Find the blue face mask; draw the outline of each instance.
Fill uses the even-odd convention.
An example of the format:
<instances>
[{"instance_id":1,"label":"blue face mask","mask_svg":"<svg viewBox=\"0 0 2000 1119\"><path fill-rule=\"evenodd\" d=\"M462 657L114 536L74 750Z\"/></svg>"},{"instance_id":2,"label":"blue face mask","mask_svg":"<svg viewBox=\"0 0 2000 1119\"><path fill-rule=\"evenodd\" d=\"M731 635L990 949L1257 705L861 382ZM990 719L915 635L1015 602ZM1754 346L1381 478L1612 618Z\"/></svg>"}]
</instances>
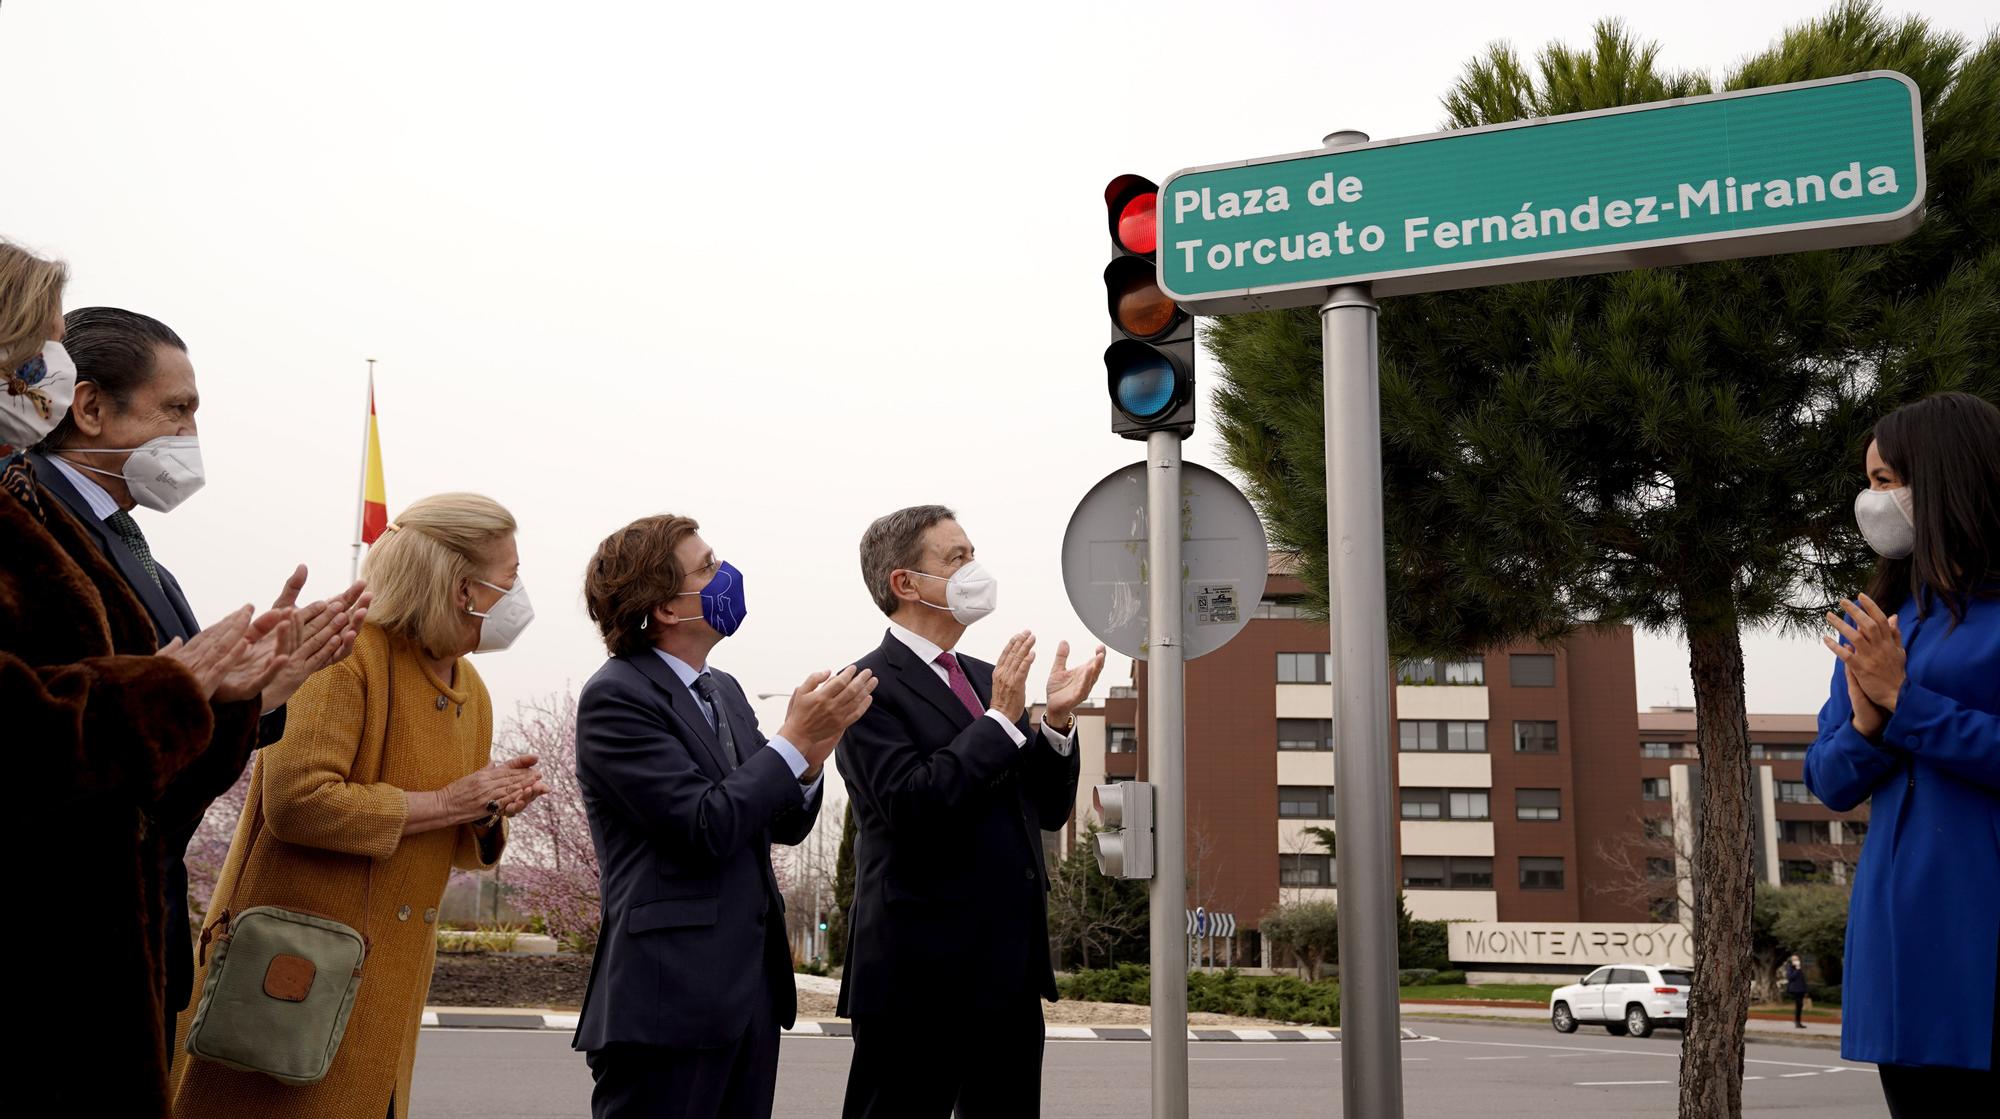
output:
<instances>
[{"instance_id":1,"label":"blue face mask","mask_svg":"<svg viewBox=\"0 0 2000 1119\"><path fill-rule=\"evenodd\" d=\"M742 573L728 562L721 562L709 583L698 592L683 592L675 597L696 594L700 595L703 620L722 637L731 636L739 628L747 614Z\"/></svg>"}]
</instances>

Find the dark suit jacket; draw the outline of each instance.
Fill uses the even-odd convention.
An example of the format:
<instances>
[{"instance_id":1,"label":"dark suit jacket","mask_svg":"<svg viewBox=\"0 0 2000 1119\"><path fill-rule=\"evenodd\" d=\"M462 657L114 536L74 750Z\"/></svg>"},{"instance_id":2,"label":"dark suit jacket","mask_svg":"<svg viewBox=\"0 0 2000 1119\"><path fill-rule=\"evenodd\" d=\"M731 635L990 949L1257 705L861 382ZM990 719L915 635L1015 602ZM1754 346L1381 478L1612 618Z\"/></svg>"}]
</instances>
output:
<instances>
[{"instance_id":1,"label":"dark suit jacket","mask_svg":"<svg viewBox=\"0 0 2000 1119\"><path fill-rule=\"evenodd\" d=\"M971 715L936 673L892 635L856 664L879 677L872 706L844 737L836 756L853 805L856 825L856 878L839 1006L841 1016L922 1012L933 1006L939 984L948 984L960 1009L1007 1006L1030 992L1057 998L1047 939L1047 876L1040 831L1060 828L1072 812L1079 778L1077 750L1064 757L1048 743L1040 728L1021 724L1028 741L1018 749L996 719ZM958 659L982 704L990 703L993 667L962 655Z\"/></svg>"},{"instance_id":2,"label":"dark suit jacket","mask_svg":"<svg viewBox=\"0 0 2000 1119\"><path fill-rule=\"evenodd\" d=\"M727 760L696 698L654 650L610 659L586 684L577 704L576 767L598 860L603 917L600 938L573 1048L590 1051L624 1043L683 1049L735 1043L747 1031L753 1000L768 988L781 1027L794 1024L796 999L783 929L784 909L768 854L772 842L796 845L812 831L823 796L807 798L784 758L769 748L741 687L730 675L711 669L719 704L728 711L740 759Z\"/></svg>"},{"instance_id":3,"label":"dark suit jacket","mask_svg":"<svg viewBox=\"0 0 2000 1119\"><path fill-rule=\"evenodd\" d=\"M185 851L209 806L238 780L254 749L280 740L285 724L282 707L262 716L255 737L246 741L232 732L219 733L204 753L180 772L148 812L149 826L160 830L163 842L162 888L166 899L166 1008L170 1014L188 1006L193 972ZM29 454L36 479L83 523L103 555L111 561L151 615L161 646L177 637L185 641L199 633L201 628L173 573L154 557L159 578L157 586L121 538L99 518L63 472L40 453Z\"/></svg>"}]
</instances>

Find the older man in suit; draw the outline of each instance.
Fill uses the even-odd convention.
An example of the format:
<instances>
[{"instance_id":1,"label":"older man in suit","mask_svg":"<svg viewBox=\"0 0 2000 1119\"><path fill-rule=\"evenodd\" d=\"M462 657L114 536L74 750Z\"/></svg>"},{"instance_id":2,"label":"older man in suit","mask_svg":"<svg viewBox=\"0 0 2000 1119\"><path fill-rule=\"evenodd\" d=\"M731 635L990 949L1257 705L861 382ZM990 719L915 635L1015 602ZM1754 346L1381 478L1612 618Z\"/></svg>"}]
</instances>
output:
<instances>
[{"instance_id":1,"label":"older man in suit","mask_svg":"<svg viewBox=\"0 0 2000 1119\"><path fill-rule=\"evenodd\" d=\"M774 1097L780 1030L795 1020L796 1000L780 895L768 852L773 842L796 845L811 832L821 805L821 768L843 731L868 708L875 681L869 671L815 672L794 694L777 737L766 740L740 685L709 662L714 647L735 631L746 613L741 573L717 559L689 517L655 516L635 522L602 541L587 570L584 598L612 657L583 688L577 714L577 771L601 871L602 931L573 1047L586 1051L595 1083L591 1106L594 1119L664 1116L768 1117Z\"/></svg>"},{"instance_id":2,"label":"older man in suit","mask_svg":"<svg viewBox=\"0 0 2000 1119\"><path fill-rule=\"evenodd\" d=\"M78 369L78 381L70 412L29 457L41 485L75 515L148 610L161 644L192 639L202 629L175 576L153 555L131 510L142 505L165 514L202 486L195 417L200 399L184 341L158 319L116 308L90 306L65 315L65 344ZM264 713L253 739L222 736L180 773L148 813L149 824L163 835L162 887L167 905L165 1020L169 1062L173 1059L173 1019L189 1003L193 970L185 851L210 804L237 781L254 749L277 741L284 734L284 703L310 674L346 655L365 617L366 597L358 583L343 594L299 609L298 649L262 695ZM274 607L293 608L307 576L301 565L284 585Z\"/></svg>"},{"instance_id":3,"label":"older man in suit","mask_svg":"<svg viewBox=\"0 0 2000 1119\"><path fill-rule=\"evenodd\" d=\"M1040 1000L1057 998L1047 941L1047 875L1040 832L1061 827L1072 811L1079 778L1071 712L1087 697L1105 663L1103 647L1079 666L1068 666L1068 643L1060 644L1047 682L1047 710L1038 728L1024 719L1034 637L1026 630L1009 638L994 665L953 652L968 627L993 611L997 584L976 562L973 545L949 508L932 505L905 509L874 521L860 543L863 579L890 626L880 646L856 663L881 679L873 707L849 729L838 755L857 821L857 875L839 1011L853 1020L854 1051L844 1106L848 1119L925 1119L947 1115L1020 1117L1038 1114L1044 1025ZM942 984L951 992L952 1028L939 1029L937 992Z\"/></svg>"}]
</instances>

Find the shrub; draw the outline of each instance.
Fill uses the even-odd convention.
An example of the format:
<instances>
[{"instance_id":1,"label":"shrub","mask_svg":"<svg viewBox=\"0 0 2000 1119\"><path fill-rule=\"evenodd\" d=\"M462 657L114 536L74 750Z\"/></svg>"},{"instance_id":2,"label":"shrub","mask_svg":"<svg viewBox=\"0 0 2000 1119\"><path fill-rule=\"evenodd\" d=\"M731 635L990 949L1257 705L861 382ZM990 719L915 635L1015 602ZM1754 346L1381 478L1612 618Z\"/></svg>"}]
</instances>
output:
<instances>
[{"instance_id":1,"label":"shrub","mask_svg":"<svg viewBox=\"0 0 2000 1119\"><path fill-rule=\"evenodd\" d=\"M1816 1006L1840 1007L1841 1003L1842 984L1809 984L1809 996Z\"/></svg>"},{"instance_id":2,"label":"shrub","mask_svg":"<svg viewBox=\"0 0 2000 1119\"><path fill-rule=\"evenodd\" d=\"M1437 985L1463 985L1467 983L1466 972L1453 969L1438 972L1430 982Z\"/></svg>"},{"instance_id":3,"label":"shrub","mask_svg":"<svg viewBox=\"0 0 2000 1119\"><path fill-rule=\"evenodd\" d=\"M1339 1025L1339 991L1336 983L1323 981L1310 983L1293 976L1246 976L1232 968L1218 973L1193 972L1188 976L1188 1010L1276 1020L1294 1023L1333 1026ZM1058 981L1062 997L1082 1001L1098 1001L1146 1005L1150 1004L1149 967L1128 963L1115 968L1076 972Z\"/></svg>"},{"instance_id":4,"label":"shrub","mask_svg":"<svg viewBox=\"0 0 2000 1119\"><path fill-rule=\"evenodd\" d=\"M1426 968L1406 968L1399 971L1399 986L1411 986L1424 985L1430 983L1440 974L1436 969Z\"/></svg>"}]
</instances>

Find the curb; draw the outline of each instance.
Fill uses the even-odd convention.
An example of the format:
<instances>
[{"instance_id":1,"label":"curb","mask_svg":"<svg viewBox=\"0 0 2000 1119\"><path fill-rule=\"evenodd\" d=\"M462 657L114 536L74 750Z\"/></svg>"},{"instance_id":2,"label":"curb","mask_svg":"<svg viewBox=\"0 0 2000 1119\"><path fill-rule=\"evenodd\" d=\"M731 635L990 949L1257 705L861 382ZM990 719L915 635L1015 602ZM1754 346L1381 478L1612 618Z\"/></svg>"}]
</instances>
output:
<instances>
[{"instance_id":1,"label":"curb","mask_svg":"<svg viewBox=\"0 0 2000 1119\"><path fill-rule=\"evenodd\" d=\"M485 1029L570 1032L576 1029L580 1017L570 1014L496 1009L487 1011L473 1010L426 1010L420 1019L424 1028ZM1339 1042L1341 1037L1339 1029L1311 1028L1229 1029L1197 1028L1188 1030L1189 1042ZM1044 1038L1050 1041L1149 1041L1152 1033L1148 1027L1090 1026L1059 1026L1046 1026ZM802 1021L782 1032L784 1036L850 1038L851 1023L844 1021ZM1406 1027L1400 1031L1404 1041L1421 1040L1422 1036Z\"/></svg>"},{"instance_id":2,"label":"curb","mask_svg":"<svg viewBox=\"0 0 2000 1119\"><path fill-rule=\"evenodd\" d=\"M1443 1022L1475 1022L1488 1025L1508 1026L1548 1033L1553 1032L1546 1019L1492 1016L1469 1013L1431 1012L1407 1013L1403 1017L1408 1020ZM1840 1041L1839 1035L1799 1035L1746 1029L1745 1041L1751 1044L1767 1044L1788 1047L1839 1051ZM1678 1028L1666 1027L1656 1033L1680 1034Z\"/></svg>"}]
</instances>

